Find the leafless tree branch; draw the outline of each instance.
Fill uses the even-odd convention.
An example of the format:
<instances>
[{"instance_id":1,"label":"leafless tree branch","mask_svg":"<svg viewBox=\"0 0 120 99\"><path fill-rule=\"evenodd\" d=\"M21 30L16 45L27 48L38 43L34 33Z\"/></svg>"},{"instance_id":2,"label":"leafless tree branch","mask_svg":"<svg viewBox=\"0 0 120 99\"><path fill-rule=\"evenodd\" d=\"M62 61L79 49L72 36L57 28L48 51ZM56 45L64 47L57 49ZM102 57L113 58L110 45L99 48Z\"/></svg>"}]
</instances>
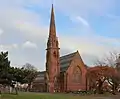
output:
<instances>
[{"instance_id":1,"label":"leafless tree branch","mask_svg":"<svg viewBox=\"0 0 120 99\"><path fill-rule=\"evenodd\" d=\"M116 61L118 57L118 54L120 54L116 51L112 51L107 54L105 54L103 58L101 59L103 60L97 59L96 58L95 65L100 66L106 66L106 65L114 67L116 66Z\"/></svg>"}]
</instances>

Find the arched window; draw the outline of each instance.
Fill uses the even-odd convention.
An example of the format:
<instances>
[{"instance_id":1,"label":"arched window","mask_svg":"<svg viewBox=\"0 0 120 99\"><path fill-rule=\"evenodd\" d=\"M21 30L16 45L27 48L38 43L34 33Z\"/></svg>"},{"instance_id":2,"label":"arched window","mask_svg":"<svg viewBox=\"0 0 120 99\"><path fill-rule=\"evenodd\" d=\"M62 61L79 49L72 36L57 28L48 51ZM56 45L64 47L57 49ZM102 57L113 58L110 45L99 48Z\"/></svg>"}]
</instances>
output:
<instances>
[{"instance_id":1,"label":"arched window","mask_svg":"<svg viewBox=\"0 0 120 99\"><path fill-rule=\"evenodd\" d=\"M80 78L82 78L82 74L81 70L77 65L73 70L72 77L72 81L76 83L80 83L82 79Z\"/></svg>"}]
</instances>

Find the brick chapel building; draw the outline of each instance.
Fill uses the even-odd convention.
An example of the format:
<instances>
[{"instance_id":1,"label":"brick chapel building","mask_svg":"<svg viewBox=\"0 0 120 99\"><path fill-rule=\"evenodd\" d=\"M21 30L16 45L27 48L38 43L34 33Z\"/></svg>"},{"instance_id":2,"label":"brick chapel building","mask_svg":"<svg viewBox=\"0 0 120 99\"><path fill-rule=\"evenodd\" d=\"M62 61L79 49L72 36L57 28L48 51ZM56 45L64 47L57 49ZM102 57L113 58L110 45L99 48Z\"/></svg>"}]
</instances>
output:
<instances>
[{"instance_id":1,"label":"brick chapel building","mask_svg":"<svg viewBox=\"0 0 120 99\"><path fill-rule=\"evenodd\" d=\"M50 25L49 31L49 35L47 45L47 47L46 52L47 50L46 57L46 71L40 72L39 73L36 79L34 80L32 88L36 91L43 92L48 92L52 93L56 91L58 92L73 91L82 90L86 90L86 74L87 70L86 66L83 61L78 51L69 54L64 56L60 57L59 50L60 52L58 37L57 39L56 32L55 20L54 13L54 9L52 4L51 14Z\"/></svg>"}]
</instances>

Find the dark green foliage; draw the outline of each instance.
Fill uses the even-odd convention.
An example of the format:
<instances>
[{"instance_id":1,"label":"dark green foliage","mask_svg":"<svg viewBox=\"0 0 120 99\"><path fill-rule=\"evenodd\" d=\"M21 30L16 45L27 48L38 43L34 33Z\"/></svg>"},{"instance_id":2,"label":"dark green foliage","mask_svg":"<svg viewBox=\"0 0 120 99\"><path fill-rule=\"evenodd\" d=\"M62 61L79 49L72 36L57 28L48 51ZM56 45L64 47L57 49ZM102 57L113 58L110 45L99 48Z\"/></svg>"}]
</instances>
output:
<instances>
[{"instance_id":1,"label":"dark green foliage","mask_svg":"<svg viewBox=\"0 0 120 99\"><path fill-rule=\"evenodd\" d=\"M37 74L37 69L36 71L35 67L28 63L21 68L13 67L10 66L10 61L8 59L8 52L1 52L0 55L0 84L13 86L15 84L18 82L22 84L24 83L28 83L30 86L32 81L33 81Z\"/></svg>"},{"instance_id":2,"label":"dark green foliage","mask_svg":"<svg viewBox=\"0 0 120 99\"><path fill-rule=\"evenodd\" d=\"M8 52L1 52L0 55L0 83L3 84L10 84L11 82L11 75L9 74L10 62L8 59Z\"/></svg>"}]
</instances>

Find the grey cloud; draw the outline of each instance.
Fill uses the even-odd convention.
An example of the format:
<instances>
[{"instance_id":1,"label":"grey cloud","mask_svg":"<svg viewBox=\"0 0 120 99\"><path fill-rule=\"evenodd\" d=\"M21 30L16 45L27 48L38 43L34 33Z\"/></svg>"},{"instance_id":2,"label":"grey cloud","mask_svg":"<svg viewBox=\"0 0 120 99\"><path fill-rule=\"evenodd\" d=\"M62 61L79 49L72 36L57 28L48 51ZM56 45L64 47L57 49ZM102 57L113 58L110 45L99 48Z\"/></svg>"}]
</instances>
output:
<instances>
[{"instance_id":1,"label":"grey cloud","mask_svg":"<svg viewBox=\"0 0 120 99\"><path fill-rule=\"evenodd\" d=\"M85 64L89 66L95 66L96 60L99 58L96 56L91 54L83 53L82 52L81 56Z\"/></svg>"},{"instance_id":2,"label":"grey cloud","mask_svg":"<svg viewBox=\"0 0 120 99\"><path fill-rule=\"evenodd\" d=\"M36 50L37 46L35 43L34 43L30 41L27 41L23 44L23 48L35 48Z\"/></svg>"},{"instance_id":3,"label":"grey cloud","mask_svg":"<svg viewBox=\"0 0 120 99\"><path fill-rule=\"evenodd\" d=\"M9 0L5 0L4 3L0 3L0 14L1 12L0 21L0 27L4 32L1 36L0 43L4 48L5 44L12 46L13 44L17 44L18 48L12 48L12 50L9 50L9 56L11 61L11 65L21 66L27 62L29 62L34 65L41 70L44 70L45 66L45 56L46 50L45 52L47 38L48 36L48 26L45 26L41 23L43 22L41 16L36 13L32 12L29 10L24 9L24 7L34 5L42 6L42 7L46 8L45 5L48 9L51 5L49 0L46 5L46 2L42 2L42 0L39 5L38 2L40 1L36 0L32 1L33 0L28 1L24 0L13 0L6 3ZM60 51L61 55L65 55L65 54L73 52L77 50L79 50L81 54L84 53L82 56L86 64L92 64L89 62L93 60L89 60L91 59L94 60L95 56L99 55L108 50L112 48L110 47L106 47L106 45L101 45L95 42L101 42L101 40L96 39L96 34L92 40L89 36L92 34L93 37L94 32L91 28L90 26L89 28L78 26L80 27L76 28L79 32L83 34L87 34L87 36L81 36L80 34L78 35L74 33L74 37L69 35L63 35L59 33L60 34L59 38L61 51L60 49ZM68 15L81 15L83 16L92 11L94 13L98 13L98 11L104 13L112 7L111 3L112 3L113 0L108 4L108 0L93 0L89 3L88 4L88 0L75 0L71 2L67 0L57 0L59 1L55 1L55 6L56 10L60 10ZM23 49L22 46L26 41L30 41L36 43L38 47L36 48L38 49ZM111 42L111 39L108 41ZM100 6L102 5L103 7ZM104 40L106 39L105 37Z\"/></svg>"}]
</instances>

